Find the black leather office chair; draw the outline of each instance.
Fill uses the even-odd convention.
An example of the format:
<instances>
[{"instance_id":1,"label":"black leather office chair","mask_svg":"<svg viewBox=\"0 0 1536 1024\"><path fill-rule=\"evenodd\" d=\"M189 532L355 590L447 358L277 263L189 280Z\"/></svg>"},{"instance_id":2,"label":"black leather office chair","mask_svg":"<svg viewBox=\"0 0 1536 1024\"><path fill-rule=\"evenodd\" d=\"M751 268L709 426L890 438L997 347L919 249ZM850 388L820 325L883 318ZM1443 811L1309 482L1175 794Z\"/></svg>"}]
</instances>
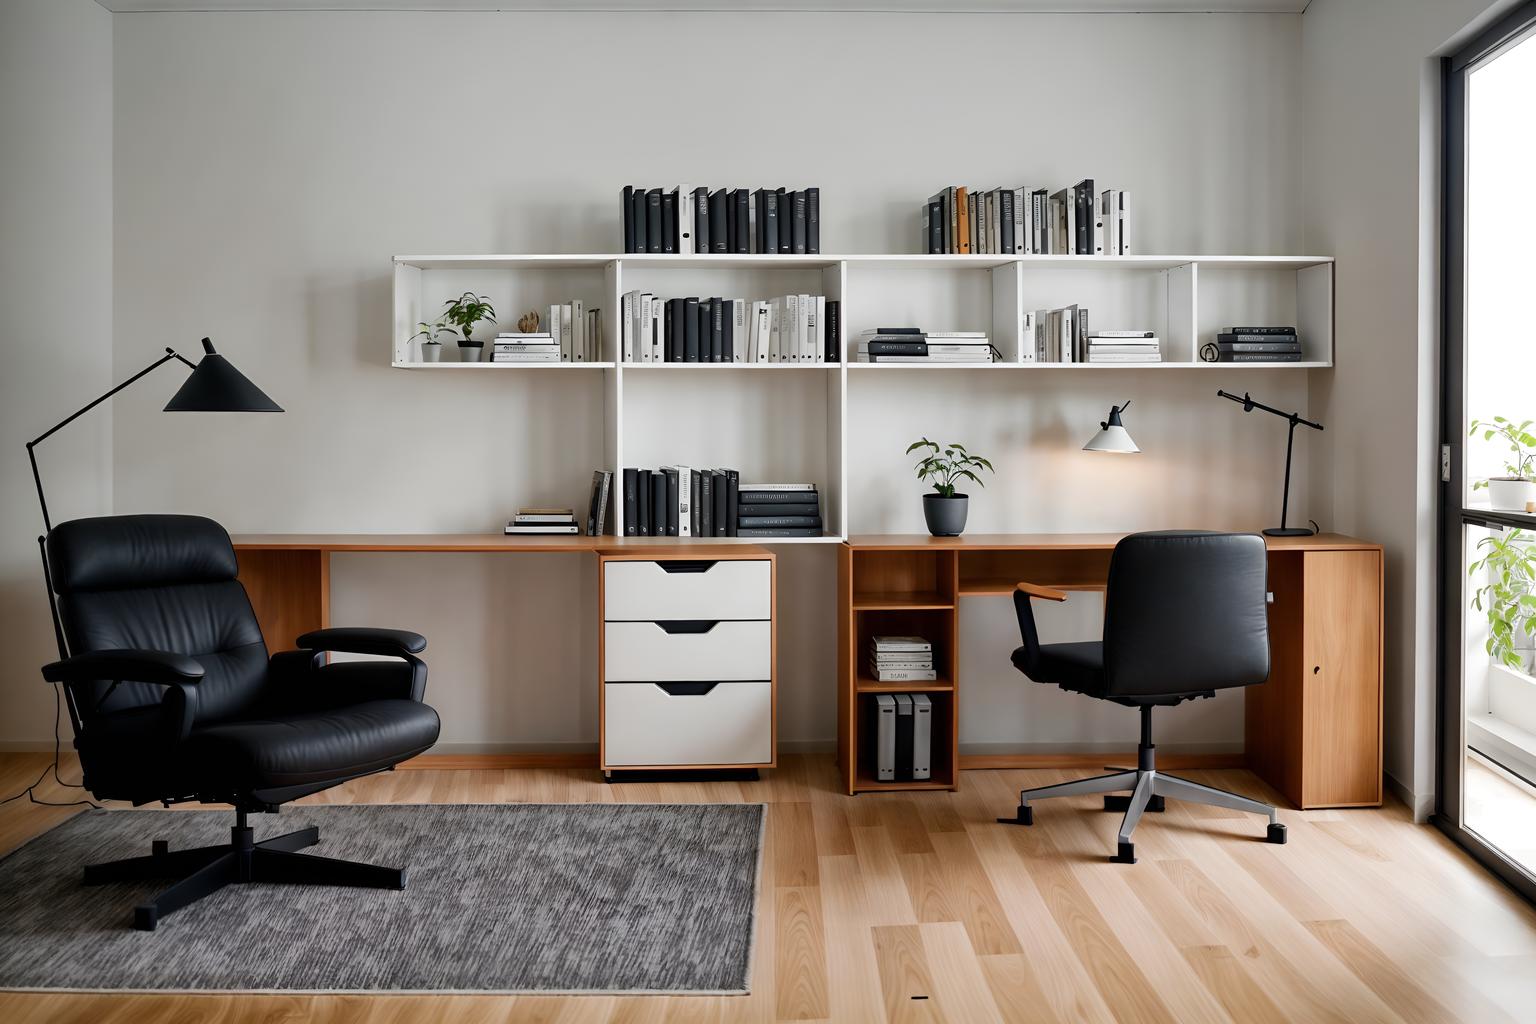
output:
<instances>
[{"instance_id":1,"label":"black leather office chair","mask_svg":"<svg viewBox=\"0 0 1536 1024\"><path fill-rule=\"evenodd\" d=\"M1165 796L1268 816L1267 841L1284 844L1287 833L1273 806L1156 771L1151 731L1151 709L1214 696L1215 689L1262 684L1269 675L1265 542L1258 535L1193 532L1154 532L1127 536L1117 544L1110 563L1102 641L1040 645L1030 599L1065 600L1065 592L1021 582L1013 595L1023 643L1012 655L1013 664L1030 679L1141 710L1141 735L1136 769L1021 792L1016 817L997 819L1004 824L1033 824L1032 799L1129 791L1129 798L1105 797L1105 809L1126 809L1114 861L1135 863L1132 834L1144 810L1162 811Z\"/></svg>"},{"instance_id":2,"label":"black leather office chair","mask_svg":"<svg viewBox=\"0 0 1536 1024\"><path fill-rule=\"evenodd\" d=\"M175 851L157 840L150 855L85 867L84 884L179 878L153 901L135 908L134 927L153 930L160 918L234 882L302 883L404 889L406 871L296 853L320 840L314 827L257 842L246 820L249 812L275 812L282 803L385 769L428 749L439 736L439 716L422 701L427 676L421 635L392 629L323 629L301 636L298 649L270 656L238 573L235 552L223 527L205 518L171 514L87 518L58 525L47 537L44 554L62 659L43 668L44 679L63 685L87 789L100 799L172 803L192 800L235 805L231 844ZM326 651L395 657L397 661L323 664Z\"/></svg>"}]
</instances>

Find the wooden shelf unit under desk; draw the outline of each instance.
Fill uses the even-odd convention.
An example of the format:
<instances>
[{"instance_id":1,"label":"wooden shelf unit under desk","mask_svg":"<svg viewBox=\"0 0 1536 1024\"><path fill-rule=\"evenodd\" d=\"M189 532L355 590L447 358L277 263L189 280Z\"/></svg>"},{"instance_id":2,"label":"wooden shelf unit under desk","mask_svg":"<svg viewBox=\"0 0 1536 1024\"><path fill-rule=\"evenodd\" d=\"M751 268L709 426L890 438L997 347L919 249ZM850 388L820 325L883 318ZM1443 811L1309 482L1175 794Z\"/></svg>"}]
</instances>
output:
<instances>
[{"instance_id":1,"label":"wooden shelf unit under desk","mask_svg":"<svg viewBox=\"0 0 1536 1024\"><path fill-rule=\"evenodd\" d=\"M1112 551L1123 534L977 534L946 538L917 535L853 535L839 549L838 761L847 792L957 787L960 768L958 720L964 686L958 664L958 597L1011 594L1016 582L1025 581L1070 590L1104 590ZM1381 546L1333 533L1307 537L1265 538L1269 553L1271 673L1267 683L1245 689L1245 764L1299 807L1378 806L1382 799L1382 718L1383 562ZM874 692L931 692L935 703L933 777L926 781L877 782L861 763L862 695ZM906 686L874 683L863 669L864 645L874 630L933 634L939 683Z\"/></svg>"}]
</instances>

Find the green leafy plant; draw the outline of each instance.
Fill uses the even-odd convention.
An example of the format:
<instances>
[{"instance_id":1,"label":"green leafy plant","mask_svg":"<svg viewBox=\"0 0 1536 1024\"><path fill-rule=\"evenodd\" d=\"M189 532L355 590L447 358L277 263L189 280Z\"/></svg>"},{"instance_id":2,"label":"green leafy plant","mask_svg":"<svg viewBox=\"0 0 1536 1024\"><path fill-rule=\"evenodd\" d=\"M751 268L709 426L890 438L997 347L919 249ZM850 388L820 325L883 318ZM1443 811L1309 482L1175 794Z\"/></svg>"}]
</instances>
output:
<instances>
[{"instance_id":1,"label":"green leafy plant","mask_svg":"<svg viewBox=\"0 0 1536 1024\"><path fill-rule=\"evenodd\" d=\"M1518 670L1526 670L1522 650L1536 645L1536 544L1520 529L1512 529L1506 535L1495 533L1482 538L1476 546L1483 556L1470 564L1469 575L1486 574L1486 582L1474 591L1472 606L1486 615L1489 627L1489 637L1485 645L1488 654L1497 662Z\"/></svg>"},{"instance_id":2,"label":"green leafy plant","mask_svg":"<svg viewBox=\"0 0 1536 1024\"><path fill-rule=\"evenodd\" d=\"M1530 481L1536 478L1532 471L1536 464L1536 434L1531 433L1530 429L1534 421L1529 419L1518 425L1502 416L1495 416L1492 421L1472 420L1469 431L1469 437L1482 431L1484 440L1488 441L1497 436L1507 442L1514 457L1506 456L1504 467L1509 479ZM1488 487L1488 480L1481 480L1474 483L1474 490Z\"/></svg>"},{"instance_id":3,"label":"green leafy plant","mask_svg":"<svg viewBox=\"0 0 1536 1024\"><path fill-rule=\"evenodd\" d=\"M461 333L464 341L470 341L474 326L483 321L495 323L495 312L487 296L481 296L467 290L461 297L447 301L443 317Z\"/></svg>"},{"instance_id":4,"label":"green leafy plant","mask_svg":"<svg viewBox=\"0 0 1536 1024\"><path fill-rule=\"evenodd\" d=\"M980 456L970 454L962 444L953 442L942 446L924 437L920 441L912 443L906 450L907 455L917 451L924 452L915 468L918 478L930 481L935 491L943 497L950 498L955 497L955 485L957 480L968 479L984 487L984 482L977 474L982 468L991 473L996 471L988 460Z\"/></svg>"},{"instance_id":5,"label":"green leafy plant","mask_svg":"<svg viewBox=\"0 0 1536 1024\"><path fill-rule=\"evenodd\" d=\"M412 341L418 338L423 338L425 343L441 343L437 340L445 334L455 337L459 335L454 327L447 325L441 317L436 323L418 322L419 331L407 340Z\"/></svg>"}]
</instances>

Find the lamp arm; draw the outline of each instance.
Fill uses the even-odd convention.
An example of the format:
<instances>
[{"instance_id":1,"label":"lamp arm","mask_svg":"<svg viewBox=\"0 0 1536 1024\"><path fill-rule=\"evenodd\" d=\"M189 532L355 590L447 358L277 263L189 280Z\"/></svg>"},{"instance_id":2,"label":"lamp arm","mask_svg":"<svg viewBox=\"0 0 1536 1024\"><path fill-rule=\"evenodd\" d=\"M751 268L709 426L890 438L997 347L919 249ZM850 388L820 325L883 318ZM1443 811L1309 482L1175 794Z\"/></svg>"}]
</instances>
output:
<instances>
[{"instance_id":1,"label":"lamp arm","mask_svg":"<svg viewBox=\"0 0 1536 1024\"><path fill-rule=\"evenodd\" d=\"M1304 425L1320 431L1325 429L1323 425L1303 418L1295 413L1289 413L1254 400L1246 393L1240 397L1229 393L1218 388L1217 395L1244 406L1245 411L1255 408L1271 413L1289 421L1294 425Z\"/></svg>"},{"instance_id":2,"label":"lamp arm","mask_svg":"<svg viewBox=\"0 0 1536 1024\"><path fill-rule=\"evenodd\" d=\"M112 397L173 358L195 369L195 365L168 346L163 356L142 370L117 385L73 413L31 441L27 442L26 447L45 525L45 531L51 532L51 524L34 449L39 444L78 418Z\"/></svg>"}]
</instances>

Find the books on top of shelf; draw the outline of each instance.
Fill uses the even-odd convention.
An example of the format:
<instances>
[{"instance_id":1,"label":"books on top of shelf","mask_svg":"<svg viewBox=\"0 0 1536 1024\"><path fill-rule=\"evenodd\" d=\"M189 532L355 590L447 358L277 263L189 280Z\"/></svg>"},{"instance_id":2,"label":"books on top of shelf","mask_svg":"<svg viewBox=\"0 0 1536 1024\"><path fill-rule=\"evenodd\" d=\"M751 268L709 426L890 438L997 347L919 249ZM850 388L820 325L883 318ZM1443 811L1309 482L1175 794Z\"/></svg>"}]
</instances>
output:
<instances>
[{"instance_id":1,"label":"books on top of shelf","mask_svg":"<svg viewBox=\"0 0 1536 1024\"><path fill-rule=\"evenodd\" d=\"M820 191L815 187L790 191L782 187L750 189L713 189L683 184L667 188L623 187L621 196L624 253L682 254L686 255L727 254L799 255L820 253Z\"/></svg>"},{"instance_id":2,"label":"books on top of shelf","mask_svg":"<svg viewBox=\"0 0 1536 1024\"><path fill-rule=\"evenodd\" d=\"M1217 362L1297 362L1302 360L1302 348L1295 327L1259 327L1246 326L1230 328L1217 334Z\"/></svg>"},{"instance_id":3,"label":"books on top of shelf","mask_svg":"<svg viewBox=\"0 0 1536 1024\"><path fill-rule=\"evenodd\" d=\"M621 297L621 359L627 363L777 363L806 365L840 361L838 302L819 295L789 295L766 300L696 296L665 298L637 289Z\"/></svg>"},{"instance_id":4,"label":"books on top of shelf","mask_svg":"<svg viewBox=\"0 0 1536 1024\"><path fill-rule=\"evenodd\" d=\"M738 503L734 527L736 537L817 537L823 535L824 527L818 492L814 484L774 484L748 483L739 485L737 496Z\"/></svg>"},{"instance_id":5,"label":"books on top of shelf","mask_svg":"<svg viewBox=\"0 0 1536 1024\"><path fill-rule=\"evenodd\" d=\"M580 529L573 509L563 508L520 508L506 526L504 532L509 535L552 534L578 534Z\"/></svg>"},{"instance_id":6,"label":"books on top of shelf","mask_svg":"<svg viewBox=\"0 0 1536 1024\"><path fill-rule=\"evenodd\" d=\"M1160 339L1151 332L1115 331L1090 334L1087 339L1087 363L1161 363Z\"/></svg>"},{"instance_id":7,"label":"books on top of shelf","mask_svg":"<svg viewBox=\"0 0 1536 1024\"><path fill-rule=\"evenodd\" d=\"M874 636L870 640L868 667L871 677L880 682L902 682L935 681L937 677L933 657L932 644L924 638L915 636Z\"/></svg>"},{"instance_id":8,"label":"books on top of shelf","mask_svg":"<svg viewBox=\"0 0 1536 1024\"><path fill-rule=\"evenodd\" d=\"M896 362L919 363L960 362L994 362L995 352L985 332L927 332L915 327L900 328L872 328L862 332L854 350L854 362Z\"/></svg>"},{"instance_id":9,"label":"books on top of shelf","mask_svg":"<svg viewBox=\"0 0 1536 1024\"><path fill-rule=\"evenodd\" d=\"M1001 187L985 190L959 186L947 187L928 199L923 208L923 251L933 254L1045 255L1126 255L1132 253L1129 196L1123 189L1095 190L1094 179L1084 179L1073 186L1055 190L1043 186Z\"/></svg>"}]
</instances>

